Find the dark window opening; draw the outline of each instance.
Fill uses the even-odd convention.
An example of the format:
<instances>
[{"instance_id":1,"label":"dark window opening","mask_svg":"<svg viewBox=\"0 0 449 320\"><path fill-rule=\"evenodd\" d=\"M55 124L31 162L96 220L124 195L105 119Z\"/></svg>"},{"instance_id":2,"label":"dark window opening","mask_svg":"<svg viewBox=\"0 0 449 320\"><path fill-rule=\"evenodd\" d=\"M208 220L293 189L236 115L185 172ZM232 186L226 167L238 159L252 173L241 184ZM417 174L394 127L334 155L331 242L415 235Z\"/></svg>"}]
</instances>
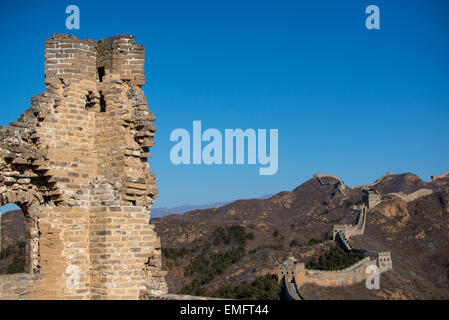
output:
<instances>
[{"instance_id":1,"label":"dark window opening","mask_svg":"<svg viewBox=\"0 0 449 320\"><path fill-rule=\"evenodd\" d=\"M91 108L95 103L93 101L92 91L88 91L88 95L86 97L86 108Z\"/></svg>"},{"instance_id":2,"label":"dark window opening","mask_svg":"<svg viewBox=\"0 0 449 320\"><path fill-rule=\"evenodd\" d=\"M106 110L106 103L103 93L102 95L102 91L98 92L100 93L100 112L105 112Z\"/></svg>"},{"instance_id":3,"label":"dark window opening","mask_svg":"<svg viewBox=\"0 0 449 320\"><path fill-rule=\"evenodd\" d=\"M98 69L97 67L99 82L102 82L103 78L105 74L105 70L104 67L99 67Z\"/></svg>"}]
</instances>

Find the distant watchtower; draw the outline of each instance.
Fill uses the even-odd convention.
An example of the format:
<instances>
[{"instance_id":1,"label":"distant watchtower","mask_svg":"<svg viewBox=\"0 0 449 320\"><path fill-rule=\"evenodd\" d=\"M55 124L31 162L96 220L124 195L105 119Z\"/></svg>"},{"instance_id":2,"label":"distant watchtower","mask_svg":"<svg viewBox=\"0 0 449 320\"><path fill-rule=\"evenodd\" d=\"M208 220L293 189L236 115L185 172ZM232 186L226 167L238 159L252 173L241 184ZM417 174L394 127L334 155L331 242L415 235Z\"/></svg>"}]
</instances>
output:
<instances>
[{"instance_id":1,"label":"distant watchtower","mask_svg":"<svg viewBox=\"0 0 449 320\"><path fill-rule=\"evenodd\" d=\"M367 189L363 190L365 194L365 199L369 209L373 208L381 202L381 196L376 190L372 189Z\"/></svg>"},{"instance_id":2,"label":"distant watchtower","mask_svg":"<svg viewBox=\"0 0 449 320\"><path fill-rule=\"evenodd\" d=\"M381 272L387 271L393 269L391 256L391 252L387 251L380 251L382 252L378 252L377 260L377 264Z\"/></svg>"},{"instance_id":3,"label":"distant watchtower","mask_svg":"<svg viewBox=\"0 0 449 320\"><path fill-rule=\"evenodd\" d=\"M275 273L277 277L278 282L281 282L284 277L290 280L294 277L296 282L298 284L303 282L305 278L305 266L303 262L300 262L293 257L289 257L286 261L281 264L275 271Z\"/></svg>"}]
</instances>

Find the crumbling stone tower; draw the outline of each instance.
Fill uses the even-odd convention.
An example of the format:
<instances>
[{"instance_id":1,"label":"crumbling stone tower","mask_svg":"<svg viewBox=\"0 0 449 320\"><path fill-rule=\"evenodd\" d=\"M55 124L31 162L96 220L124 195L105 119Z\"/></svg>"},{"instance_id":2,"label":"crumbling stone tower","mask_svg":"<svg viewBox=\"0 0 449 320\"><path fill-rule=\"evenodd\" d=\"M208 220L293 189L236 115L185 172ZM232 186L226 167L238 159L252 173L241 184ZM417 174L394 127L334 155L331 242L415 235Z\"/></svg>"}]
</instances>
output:
<instances>
[{"instance_id":1,"label":"crumbling stone tower","mask_svg":"<svg viewBox=\"0 0 449 320\"><path fill-rule=\"evenodd\" d=\"M137 299L143 295L166 293L165 273L161 269L160 241L149 222L149 213L157 193L155 175L151 173L147 160L156 129L153 125L155 117L149 110L141 85L145 84L144 65L144 46L137 45L132 35L121 35L98 41L55 33L51 39L46 40L45 57L45 77L46 91L31 99L31 107L15 122L6 127L0 127L0 204L15 203L21 207L26 217L26 266L28 274L0 276L0 297L7 298L55 299Z\"/></svg>"}]
</instances>

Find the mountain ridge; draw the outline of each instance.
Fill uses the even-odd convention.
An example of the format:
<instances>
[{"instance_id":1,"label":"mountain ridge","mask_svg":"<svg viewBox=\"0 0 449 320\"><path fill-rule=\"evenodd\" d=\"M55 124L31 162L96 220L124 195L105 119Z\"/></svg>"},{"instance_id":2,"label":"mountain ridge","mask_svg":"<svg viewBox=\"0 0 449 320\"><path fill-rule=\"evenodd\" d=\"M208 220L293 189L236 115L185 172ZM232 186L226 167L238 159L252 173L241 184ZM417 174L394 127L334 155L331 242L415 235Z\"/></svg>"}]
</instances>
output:
<instances>
[{"instance_id":1,"label":"mountain ridge","mask_svg":"<svg viewBox=\"0 0 449 320\"><path fill-rule=\"evenodd\" d=\"M339 178L329 175L314 176L291 191L282 191L267 199L257 200L238 200L218 208L188 211L183 215L173 215L162 218L155 226L164 248L182 248L207 247L211 240L211 236L218 227L237 225L254 234L254 239L249 241L246 250L247 254L239 261L228 266L222 275L218 276L203 286L213 291L223 285L254 281L255 277L267 274L281 262L292 255L307 262L311 257L318 257L327 248L332 247L333 243L329 241L333 224L344 223L354 224L358 219L354 207L363 201L363 189L376 189L385 199L381 212L375 210L368 214L365 242L359 240L361 249L381 248L383 250L392 250L393 262L399 269L406 265L409 271L403 273L395 269L387 277L385 282L389 287L381 292L362 293L357 285L354 292L345 294L355 299L361 294L368 299L376 299L402 297L411 298L434 298L449 297L449 281L444 269L449 267L449 254L440 250L449 236L448 200L447 191L449 184L449 178L445 177L425 182L413 173L387 174L372 184L354 187L346 187ZM169 273L168 281L170 290L175 293L194 279L190 276L181 274L183 270L193 263L199 254L195 253L189 257L185 256L175 262L164 256L163 261L164 266ZM396 292L395 286L399 286L399 281L410 281L413 273L419 274L427 289L427 293L420 292L419 287L412 286L400 294ZM420 251L426 247L415 245L409 247L413 241L424 242L431 241L439 257L437 264ZM424 188L432 189L432 193L424 195L408 203L394 193L408 194ZM306 298L326 299L326 291L332 298L331 290L321 288L310 290L306 288L304 293ZM441 233L420 239L419 232L429 232L438 219L444 220L440 223ZM424 271L429 268L426 263L438 269L443 280L435 280ZM421 258L411 263L407 262L407 250ZM427 218L423 220L416 214L408 214L417 210L422 210ZM213 248L209 256L226 249ZM308 244L316 241L320 244L309 246Z\"/></svg>"}]
</instances>

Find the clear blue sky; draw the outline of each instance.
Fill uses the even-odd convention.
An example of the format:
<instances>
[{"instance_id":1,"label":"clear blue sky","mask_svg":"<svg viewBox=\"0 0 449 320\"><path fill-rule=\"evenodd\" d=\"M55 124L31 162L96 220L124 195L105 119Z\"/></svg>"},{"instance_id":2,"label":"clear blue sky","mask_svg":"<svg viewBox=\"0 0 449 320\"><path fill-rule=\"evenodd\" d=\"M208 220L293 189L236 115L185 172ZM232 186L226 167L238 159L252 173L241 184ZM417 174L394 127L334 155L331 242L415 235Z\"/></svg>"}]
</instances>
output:
<instances>
[{"instance_id":1,"label":"clear blue sky","mask_svg":"<svg viewBox=\"0 0 449 320\"><path fill-rule=\"evenodd\" d=\"M150 164L157 177L160 194L155 206L168 206L205 203L251 197L292 189L316 173L335 173L350 186L372 182L386 172L414 172L424 179L449 170L449 0L413 1L394 0L350 1L260 1L31 1L2 3L0 13L0 36L2 47L0 51L0 90L1 126L13 121L29 106L29 99L45 89L43 82L44 40L54 33L71 33L80 38L100 39L118 34L134 34L137 42L146 46L146 67L147 83L144 87L152 111L156 114L158 130ZM192 120L201 120L204 128L254 128L279 129L279 170L275 176L258 176L259 165L227 166L174 166L169 159L169 152L174 143L169 140L170 132L178 127L191 130ZM81 13L81 30L65 29L65 7L70 4L79 5ZM371 4L379 6L381 13L381 30L365 29L365 7Z\"/></svg>"}]
</instances>

